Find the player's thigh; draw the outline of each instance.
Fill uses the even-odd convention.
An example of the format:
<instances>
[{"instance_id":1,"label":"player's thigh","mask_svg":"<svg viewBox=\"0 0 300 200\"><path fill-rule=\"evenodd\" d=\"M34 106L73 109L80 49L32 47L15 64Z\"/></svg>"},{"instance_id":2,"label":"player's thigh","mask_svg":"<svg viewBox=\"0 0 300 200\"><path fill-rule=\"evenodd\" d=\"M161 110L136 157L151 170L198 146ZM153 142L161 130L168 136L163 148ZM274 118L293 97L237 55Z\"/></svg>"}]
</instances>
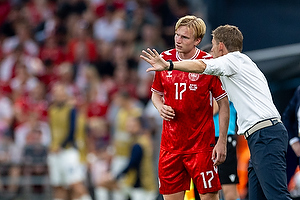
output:
<instances>
[{"instance_id":1,"label":"player's thigh","mask_svg":"<svg viewBox=\"0 0 300 200\"><path fill-rule=\"evenodd\" d=\"M210 151L206 151L208 152L204 152L187 155L185 156L184 163L185 167L192 178L197 189L200 194L213 193L219 191L221 188L220 180L219 179L217 167L213 165L213 162L211 158L212 152Z\"/></svg>"},{"instance_id":2,"label":"player's thigh","mask_svg":"<svg viewBox=\"0 0 300 200\"><path fill-rule=\"evenodd\" d=\"M190 186L190 182L191 178L184 166L183 163L183 155L179 154L175 154L162 150L160 151L159 168L159 190L161 194L172 194L187 190L189 190Z\"/></svg>"}]
</instances>

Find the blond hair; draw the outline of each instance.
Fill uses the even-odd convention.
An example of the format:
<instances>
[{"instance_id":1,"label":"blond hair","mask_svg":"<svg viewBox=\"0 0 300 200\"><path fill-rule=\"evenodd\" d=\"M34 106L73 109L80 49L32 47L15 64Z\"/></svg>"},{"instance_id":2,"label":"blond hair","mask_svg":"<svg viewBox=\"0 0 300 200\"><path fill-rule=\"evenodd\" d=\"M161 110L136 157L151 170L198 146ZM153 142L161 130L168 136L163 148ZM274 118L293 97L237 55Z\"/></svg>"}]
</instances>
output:
<instances>
[{"instance_id":1,"label":"blond hair","mask_svg":"<svg viewBox=\"0 0 300 200\"><path fill-rule=\"evenodd\" d=\"M181 17L177 22L175 26L175 31L181 26L186 26L194 31L194 35L195 39L201 38L201 40L202 40L204 36L206 31L206 27L205 22L200 18L195 17L197 16L188 15L187 16Z\"/></svg>"}]
</instances>

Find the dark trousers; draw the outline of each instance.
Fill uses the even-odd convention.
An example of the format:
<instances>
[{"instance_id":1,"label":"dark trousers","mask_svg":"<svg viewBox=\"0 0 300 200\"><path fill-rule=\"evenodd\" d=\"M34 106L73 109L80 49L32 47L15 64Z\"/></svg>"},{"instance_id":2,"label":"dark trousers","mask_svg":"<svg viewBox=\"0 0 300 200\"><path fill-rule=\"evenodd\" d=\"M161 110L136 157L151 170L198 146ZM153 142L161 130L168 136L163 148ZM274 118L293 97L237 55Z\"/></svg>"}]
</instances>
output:
<instances>
[{"instance_id":1,"label":"dark trousers","mask_svg":"<svg viewBox=\"0 0 300 200\"><path fill-rule=\"evenodd\" d=\"M279 122L278 124L259 130L252 134L247 140L251 155L248 169L249 185L248 192L249 190L249 200L286 200L291 199L290 195L287 188L286 163L286 155L288 143L288 134L283 124Z\"/></svg>"}]
</instances>

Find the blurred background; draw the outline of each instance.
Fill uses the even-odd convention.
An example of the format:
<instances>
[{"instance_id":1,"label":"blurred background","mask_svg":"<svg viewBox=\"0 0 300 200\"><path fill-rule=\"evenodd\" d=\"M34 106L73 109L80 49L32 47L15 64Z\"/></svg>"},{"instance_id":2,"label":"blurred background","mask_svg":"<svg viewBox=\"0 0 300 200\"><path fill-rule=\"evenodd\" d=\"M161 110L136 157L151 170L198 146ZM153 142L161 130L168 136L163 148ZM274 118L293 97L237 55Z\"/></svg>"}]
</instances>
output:
<instances>
[{"instance_id":1,"label":"blurred background","mask_svg":"<svg viewBox=\"0 0 300 200\"><path fill-rule=\"evenodd\" d=\"M244 36L244 52L252 58L268 79L274 102L281 114L287 105L300 81L300 1L296 0L246 0L242 1L234 0L0 0L0 199L52 199L54 193L49 178L48 154L53 152L54 133L55 125L51 106L65 104L69 105L82 115L84 122L82 133L74 136L72 140L80 153L80 159L86 173L86 177L82 184L94 200L100 200L101 191L108 191L109 195L113 189L103 184L105 178L114 168L114 158L129 159L133 136L131 117L142 117L147 123L142 125L138 132L150 134L154 171L156 175L162 121L150 99L153 74L144 72L150 66L139 58L142 49L154 48L161 52L174 47L174 25L179 18L189 14L201 17L206 22L207 32L199 48L211 43L211 31L220 25L230 24L238 26ZM241 182L238 187L242 199L247 199L247 165L249 154L244 138L240 137L238 143L239 174ZM297 185L294 181L289 189L297 190ZM57 95L57 88L63 92ZM61 144L58 148L66 148ZM61 96L67 96L62 101Z\"/></svg>"}]
</instances>

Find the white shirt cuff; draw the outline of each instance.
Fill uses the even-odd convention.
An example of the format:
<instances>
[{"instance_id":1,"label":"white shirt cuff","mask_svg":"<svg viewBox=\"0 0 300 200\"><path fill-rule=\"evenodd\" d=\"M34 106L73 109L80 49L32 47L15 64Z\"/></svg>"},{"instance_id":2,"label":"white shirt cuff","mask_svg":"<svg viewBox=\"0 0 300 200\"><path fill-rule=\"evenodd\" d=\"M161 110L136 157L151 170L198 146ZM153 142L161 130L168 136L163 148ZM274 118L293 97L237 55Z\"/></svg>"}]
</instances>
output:
<instances>
[{"instance_id":1,"label":"white shirt cuff","mask_svg":"<svg viewBox=\"0 0 300 200\"><path fill-rule=\"evenodd\" d=\"M299 138L297 137L295 137L289 140L289 145L293 145L294 143L299 142Z\"/></svg>"}]
</instances>

